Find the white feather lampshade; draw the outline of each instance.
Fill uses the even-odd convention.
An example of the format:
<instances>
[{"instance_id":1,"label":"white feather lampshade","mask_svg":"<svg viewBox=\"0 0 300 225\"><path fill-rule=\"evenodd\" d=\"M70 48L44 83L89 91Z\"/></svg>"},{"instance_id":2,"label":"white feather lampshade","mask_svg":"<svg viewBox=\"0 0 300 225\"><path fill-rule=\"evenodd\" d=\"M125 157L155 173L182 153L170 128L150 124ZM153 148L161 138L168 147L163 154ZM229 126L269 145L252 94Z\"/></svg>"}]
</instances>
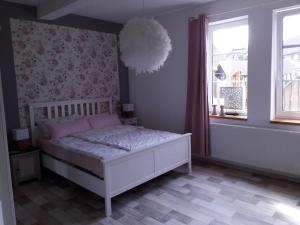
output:
<instances>
[{"instance_id":1,"label":"white feather lampshade","mask_svg":"<svg viewBox=\"0 0 300 225\"><path fill-rule=\"evenodd\" d=\"M158 70L162 66L163 66L169 54L172 49L171 41L169 37L167 32L162 25L153 19L143 18L135 18L128 21L123 28L120 33L120 37L119 45L121 53L121 58L124 63L128 67L132 69L138 74L146 72L151 73Z\"/></svg>"}]
</instances>

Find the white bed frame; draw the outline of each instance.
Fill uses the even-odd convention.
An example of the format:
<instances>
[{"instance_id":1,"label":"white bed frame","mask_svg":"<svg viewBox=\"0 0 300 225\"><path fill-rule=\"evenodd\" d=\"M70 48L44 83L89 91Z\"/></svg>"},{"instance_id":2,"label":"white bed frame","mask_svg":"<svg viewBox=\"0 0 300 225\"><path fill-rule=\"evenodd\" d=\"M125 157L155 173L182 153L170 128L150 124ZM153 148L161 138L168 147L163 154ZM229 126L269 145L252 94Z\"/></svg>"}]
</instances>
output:
<instances>
[{"instance_id":1,"label":"white bed frame","mask_svg":"<svg viewBox=\"0 0 300 225\"><path fill-rule=\"evenodd\" d=\"M188 164L188 172L191 173L191 134L188 133L170 141L150 147L138 152L130 152L120 157L103 161L103 179L99 178L61 161L42 153L42 162L43 166L73 182L97 194L105 199L105 208L106 216L110 216L112 212L111 205L111 198L133 188L158 176L185 164ZM76 100L55 102L39 103L29 104L30 119L30 123L32 135L32 141L34 145L39 135L36 126L37 119L35 119L35 110L40 109L47 111L47 119L61 118L75 113L79 115L94 115L104 113L99 111L101 103L108 104L108 111L112 114L112 100L109 98L96 98L98 99Z\"/></svg>"}]
</instances>

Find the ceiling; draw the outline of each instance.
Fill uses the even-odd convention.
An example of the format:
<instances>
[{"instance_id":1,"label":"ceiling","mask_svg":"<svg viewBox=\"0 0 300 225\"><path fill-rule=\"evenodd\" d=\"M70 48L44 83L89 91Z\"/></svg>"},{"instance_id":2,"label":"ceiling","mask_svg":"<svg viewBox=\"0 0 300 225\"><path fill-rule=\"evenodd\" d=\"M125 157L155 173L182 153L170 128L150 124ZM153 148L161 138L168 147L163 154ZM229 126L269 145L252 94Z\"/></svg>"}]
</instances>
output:
<instances>
[{"instance_id":1,"label":"ceiling","mask_svg":"<svg viewBox=\"0 0 300 225\"><path fill-rule=\"evenodd\" d=\"M130 18L143 15L146 16L155 16L159 15L173 11L180 10L184 8L192 7L209 2L215 0L144 0L144 11L143 8L143 0L85 0L85 2L82 6L77 9L73 11L73 13L79 15L99 19L123 23L127 21ZM7 0L7 1L25 4L27 5L38 6L48 1L53 1L51 0Z\"/></svg>"}]
</instances>

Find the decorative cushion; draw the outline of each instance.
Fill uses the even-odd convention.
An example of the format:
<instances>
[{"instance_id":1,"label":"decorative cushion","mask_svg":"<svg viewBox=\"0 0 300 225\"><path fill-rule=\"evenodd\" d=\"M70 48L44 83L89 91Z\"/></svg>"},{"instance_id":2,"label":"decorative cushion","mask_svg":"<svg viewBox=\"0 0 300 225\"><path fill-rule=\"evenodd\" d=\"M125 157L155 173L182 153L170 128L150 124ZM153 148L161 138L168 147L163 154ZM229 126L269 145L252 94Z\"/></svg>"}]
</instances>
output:
<instances>
[{"instance_id":1,"label":"decorative cushion","mask_svg":"<svg viewBox=\"0 0 300 225\"><path fill-rule=\"evenodd\" d=\"M74 120L58 123L54 122L50 123L47 123L47 125L49 129L51 135L51 139L55 139L70 135L71 134L72 134L89 130L91 127L89 123L86 118L82 118L80 119Z\"/></svg>"},{"instance_id":2,"label":"decorative cushion","mask_svg":"<svg viewBox=\"0 0 300 225\"><path fill-rule=\"evenodd\" d=\"M114 114L110 115L98 115L92 116L88 118L88 121L91 127L95 129L100 128L106 127L109 126L117 125L121 125L121 122L117 114Z\"/></svg>"},{"instance_id":3,"label":"decorative cushion","mask_svg":"<svg viewBox=\"0 0 300 225\"><path fill-rule=\"evenodd\" d=\"M70 116L60 118L52 119L47 119L39 121L36 124L39 131L39 136L42 138L47 139L51 139L51 136L49 128L47 124L50 123L61 123L69 121L78 120L76 119L84 118L80 115L75 114Z\"/></svg>"}]
</instances>

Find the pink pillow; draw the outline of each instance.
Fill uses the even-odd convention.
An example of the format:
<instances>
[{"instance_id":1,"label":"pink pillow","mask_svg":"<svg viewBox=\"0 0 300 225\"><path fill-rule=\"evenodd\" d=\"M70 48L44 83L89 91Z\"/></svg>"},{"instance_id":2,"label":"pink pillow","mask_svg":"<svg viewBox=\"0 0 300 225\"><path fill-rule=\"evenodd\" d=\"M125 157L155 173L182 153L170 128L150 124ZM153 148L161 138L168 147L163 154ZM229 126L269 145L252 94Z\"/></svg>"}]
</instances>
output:
<instances>
[{"instance_id":1,"label":"pink pillow","mask_svg":"<svg viewBox=\"0 0 300 225\"><path fill-rule=\"evenodd\" d=\"M118 115L114 114L112 115L100 115L92 116L88 118L88 121L91 127L95 129L97 128L101 128L109 126L117 125L121 125L121 123L119 119Z\"/></svg>"},{"instance_id":2,"label":"pink pillow","mask_svg":"<svg viewBox=\"0 0 300 225\"><path fill-rule=\"evenodd\" d=\"M70 135L71 134L85 131L91 129L89 123L86 118L76 120L63 122L61 123L47 123L47 125L49 128L52 140L53 139L54 139Z\"/></svg>"}]
</instances>

